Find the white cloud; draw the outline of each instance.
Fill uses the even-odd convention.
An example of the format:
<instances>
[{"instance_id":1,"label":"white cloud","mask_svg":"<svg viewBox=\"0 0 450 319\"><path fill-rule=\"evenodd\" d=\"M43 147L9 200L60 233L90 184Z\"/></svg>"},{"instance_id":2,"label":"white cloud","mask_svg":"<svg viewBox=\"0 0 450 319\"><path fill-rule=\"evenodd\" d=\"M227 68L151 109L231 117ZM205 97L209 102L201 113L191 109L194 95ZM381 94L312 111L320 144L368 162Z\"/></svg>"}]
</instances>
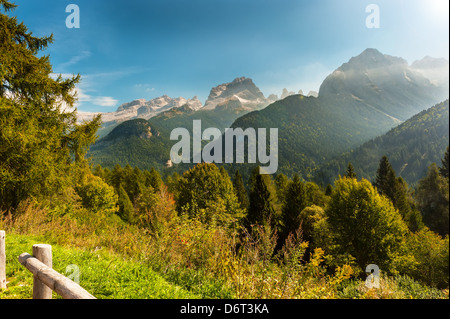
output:
<instances>
[{"instance_id":1,"label":"white cloud","mask_svg":"<svg viewBox=\"0 0 450 319\"><path fill-rule=\"evenodd\" d=\"M119 100L112 98L114 97L100 96L95 96L88 94L86 94L84 90L82 88L78 87L77 86L76 91L78 100L76 105L78 108L81 104L86 103L91 104L95 106L108 107L113 107L117 105L118 101Z\"/></svg>"},{"instance_id":2,"label":"white cloud","mask_svg":"<svg viewBox=\"0 0 450 319\"><path fill-rule=\"evenodd\" d=\"M91 100L93 104L105 107L113 107L117 105L118 102L119 101L111 97L106 97L100 96L102 97L95 97Z\"/></svg>"},{"instance_id":3,"label":"white cloud","mask_svg":"<svg viewBox=\"0 0 450 319\"><path fill-rule=\"evenodd\" d=\"M58 67L63 69L69 66L75 65L76 64L82 60L91 56L91 52L86 50L84 51L83 51L79 54L73 57L68 61L59 65L60 66Z\"/></svg>"}]
</instances>

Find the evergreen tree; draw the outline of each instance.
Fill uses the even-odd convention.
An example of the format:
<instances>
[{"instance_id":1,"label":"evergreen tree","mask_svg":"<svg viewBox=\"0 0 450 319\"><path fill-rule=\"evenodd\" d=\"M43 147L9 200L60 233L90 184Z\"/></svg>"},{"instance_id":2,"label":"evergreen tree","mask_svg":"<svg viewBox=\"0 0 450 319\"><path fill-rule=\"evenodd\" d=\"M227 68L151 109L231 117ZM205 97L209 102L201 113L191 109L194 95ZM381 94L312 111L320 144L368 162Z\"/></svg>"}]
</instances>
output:
<instances>
[{"instance_id":1,"label":"evergreen tree","mask_svg":"<svg viewBox=\"0 0 450 319\"><path fill-rule=\"evenodd\" d=\"M118 195L118 202L119 210L118 214L121 218L124 221L129 222L133 222L134 216L134 208L132 203L127 193L123 187L122 185L119 186Z\"/></svg>"},{"instance_id":2,"label":"evergreen tree","mask_svg":"<svg viewBox=\"0 0 450 319\"><path fill-rule=\"evenodd\" d=\"M409 188L406 182L401 177L397 177L395 172L388 160L386 156L383 156L377 171L376 181L374 184L380 194L386 196L393 203L394 207L398 209L403 219L406 223L411 231L415 231L419 230L423 226L422 219L418 211L414 207L413 201L409 195Z\"/></svg>"},{"instance_id":3,"label":"evergreen tree","mask_svg":"<svg viewBox=\"0 0 450 319\"><path fill-rule=\"evenodd\" d=\"M416 195L416 198L418 202L418 206L422 214L424 224L430 228L431 230L436 232L443 236L447 235L449 232L449 188L448 179L442 177L439 173L437 165L433 163L429 168L427 175L419 183Z\"/></svg>"},{"instance_id":4,"label":"evergreen tree","mask_svg":"<svg viewBox=\"0 0 450 319\"><path fill-rule=\"evenodd\" d=\"M277 196L280 204L282 206L284 206L286 193L289 185L291 181L289 179L285 174L280 173L279 175L278 173L275 179L275 183L277 192Z\"/></svg>"},{"instance_id":5,"label":"evergreen tree","mask_svg":"<svg viewBox=\"0 0 450 319\"><path fill-rule=\"evenodd\" d=\"M271 175L259 174L259 166L253 169L249 184L250 184L250 203L247 218L247 226L258 224L262 225L266 223L270 220L273 226L279 227L280 219L280 209L278 204L278 200L275 187L271 179Z\"/></svg>"},{"instance_id":6,"label":"evergreen tree","mask_svg":"<svg viewBox=\"0 0 450 319\"><path fill-rule=\"evenodd\" d=\"M155 191L159 191L164 184L162 180L161 176L159 172L153 168L152 167L150 171L144 171L145 185L146 186L152 186Z\"/></svg>"},{"instance_id":7,"label":"evergreen tree","mask_svg":"<svg viewBox=\"0 0 450 319\"><path fill-rule=\"evenodd\" d=\"M237 170L234 177L233 184L236 194L237 197L240 204L241 208L247 211L249 207L249 201L247 191L245 188L243 181L242 176L239 171L240 170Z\"/></svg>"},{"instance_id":8,"label":"evergreen tree","mask_svg":"<svg viewBox=\"0 0 450 319\"><path fill-rule=\"evenodd\" d=\"M395 172L392 167L387 157L383 156L380 162L377 172L376 179L374 185L377 189L380 194L386 196L392 200L394 199L395 189L395 178L396 180Z\"/></svg>"},{"instance_id":9,"label":"evergreen tree","mask_svg":"<svg viewBox=\"0 0 450 319\"><path fill-rule=\"evenodd\" d=\"M98 164L93 171L93 173L94 175L99 177L105 181L106 181L106 176L105 171L100 164Z\"/></svg>"},{"instance_id":10,"label":"evergreen tree","mask_svg":"<svg viewBox=\"0 0 450 319\"><path fill-rule=\"evenodd\" d=\"M17 18L8 16L9 12L15 9L15 5L6 0L0 0L0 154L0 209L14 209L23 200L29 197L39 198L53 195L81 180L83 175L89 173L84 156L89 146L95 139L96 131L100 123L100 116L96 117L93 121L80 124L76 123L76 110L71 110L76 100L75 85L81 80L79 75L64 80L61 75L54 78L49 56L39 54L54 40L52 35L40 38L32 35L23 23L18 23Z\"/></svg>"},{"instance_id":11,"label":"evergreen tree","mask_svg":"<svg viewBox=\"0 0 450 319\"><path fill-rule=\"evenodd\" d=\"M442 160L442 167L439 168L439 171L442 177L449 179L449 147L448 145L443 159Z\"/></svg>"},{"instance_id":12,"label":"evergreen tree","mask_svg":"<svg viewBox=\"0 0 450 319\"><path fill-rule=\"evenodd\" d=\"M357 176L355 172L354 173L354 168L352 164L353 163L349 163L347 168L346 173L347 174L343 175L349 178L357 178Z\"/></svg>"},{"instance_id":13,"label":"evergreen tree","mask_svg":"<svg viewBox=\"0 0 450 319\"><path fill-rule=\"evenodd\" d=\"M121 185L123 185L125 177L124 171L120 165L118 164L117 163L111 173L111 180L107 182L116 189L117 193L118 192Z\"/></svg>"},{"instance_id":14,"label":"evergreen tree","mask_svg":"<svg viewBox=\"0 0 450 319\"><path fill-rule=\"evenodd\" d=\"M327 196L331 196L333 191L333 188L331 184L328 184L325 190L325 195Z\"/></svg>"},{"instance_id":15,"label":"evergreen tree","mask_svg":"<svg viewBox=\"0 0 450 319\"><path fill-rule=\"evenodd\" d=\"M307 193L305 185L300 179L299 175L295 174L291 183L290 183L286 192L286 199L285 204L282 210L282 214L283 228L282 235L280 238L282 242L290 233L294 232L299 228L300 224L299 214L308 205L307 198Z\"/></svg>"},{"instance_id":16,"label":"evergreen tree","mask_svg":"<svg viewBox=\"0 0 450 319\"><path fill-rule=\"evenodd\" d=\"M415 232L421 229L424 225L422 221L422 217L419 211L415 207L413 200L410 195L409 187L402 177L398 177L396 181L395 191L393 203L395 202L394 206L397 208L403 219L411 231Z\"/></svg>"}]
</instances>

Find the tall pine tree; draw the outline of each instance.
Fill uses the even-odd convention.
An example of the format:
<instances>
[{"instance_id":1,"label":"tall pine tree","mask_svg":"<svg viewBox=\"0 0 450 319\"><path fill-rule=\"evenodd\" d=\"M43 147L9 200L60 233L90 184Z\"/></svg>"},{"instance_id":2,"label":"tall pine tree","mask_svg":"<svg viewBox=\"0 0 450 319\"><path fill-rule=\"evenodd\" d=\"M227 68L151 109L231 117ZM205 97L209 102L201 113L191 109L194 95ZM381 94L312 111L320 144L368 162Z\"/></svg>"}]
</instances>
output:
<instances>
[{"instance_id":1,"label":"tall pine tree","mask_svg":"<svg viewBox=\"0 0 450 319\"><path fill-rule=\"evenodd\" d=\"M383 156L380 161L374 185L377 189L380 194L384 195L393 200L395 192L395 178L396 180L395 172L392 167L388 160L387 156Z\"/></svg>"},{"instance_id":2,"label":"tall pine tree","mask_svg":"<svg viewBox=\"0 0 450 319\"><path fill-rule=\"evenodd\" d=\"M429 168L427 175L419 183L417 190L416 197L418 202L418 206L423 216L423 222L433 231L443 236L449 234L449 188L448 179L442 177L439 173L437 165L433 163Z\"/></svg>"},{"instance_id":3,"label":"tall pine tree","mask_svg":"<svg viewBox=\"0 0 450 319\"><path fill-rule=\"evenodd\" d=\"M354 168L352 164L353 163L349 163L347 168L345 176L349 178L357 178L357 176L354 170Z\"/></svg>"},{"instance_id":4,"label":"tall pine tree","mask_svg":"<svg viewBox=\"0 0 450 319\"><path fill-rule=\"evenodd\" d=\"M447 146L446 153L445 151L444 157L442 160L442 165L439 169L441 176L448 179L449 177L449 146Z\"/></svg>"},{"instance_id":5,"label":"tall pine tree","mask_svg":"<svg viewBox=\"0 0 450 319\"><path fill-rule=\"evenodd\" d=\"M282 212L283 230L280 238L282 241L291 233L295 232L299 228L300 224L299 213L308 205L307 198L307 191L304 183L300 179L299 175L295 174L292 180L287 189L286 195L285 202Z\"/></svg>"},{"instance_id":6,"label":"tall pine tree","mask_svg":"<svg viewBox=\"0 0 450 319\"><path fill-rule=\"evenodd\" d=\"M241 208L247 211L249 207L249 202L247 190L245 188L243 181L242 176L239 171L240 170L237 170L234 177L233 184L236 194L237 197L240 204Z\"/></svg>"},{"instance_id":7,"label":"tall pine tree","mask_svg":"<svg viewBox=\"0 0 450 319\"><path fill-rule=\"evenodd\" d=\"M262 225L266 223L270 220L273 226L279 227L280 217L280 209L278 203L278 199L276 194L276 190L270 175L259 174L259 167L256 167L252 172L250 179L250 203L247 218L247 226L258 224Z\"/></svg>"},{"instance_id":8,"label":"tall pine tree","mask_svg":"<svg viewBox=\"0 0 450 319\"><path fill-rule=\"evenodd\" d=\"M123 220L127 222L132 222L134 219L134 208L132 203L127 193L121 184L118 190L118 203L119 209L118 214L121 218Z\"/></svg>"},{"instance_id":9,"label":"tall pine tree","mask_svg":"<svg viewBox=\"0 0 450 319\"><path fill-rule=\"evenodd\" d=\"M86 174L88 170L84 157L88 147L95 139L95 134L100 122L100 117L96 117L92 122L76 124L76 111L73 107L76 100L75 85L81 80L79 75L65 79L61 76L54 77L49 55L39 54L53 42L53 36L35 37L23 23L19 23L17 18L8 15L17 6L6 0L0 0L0 174L0 209L14 209L23 200L30 197L39 198L53 195L82 179L82 174Z\"/></svg>"},{"instance_id":10,"label":"tall pine tree","mask_svg":"<svg viewBox=\"0 0 450 319\"><path fill-rule=\"evenodd\" d=\"M395 172L386 156L383 156L380 162L374 185L377 189L380 195L386 196L393 204L396 209L397 209L408 226L413 231L417 231L423 226L421 217L418 211L414 207L413 201L409 195L409 188L406 182L401 177L397 177Z\"/></svg>"}]
</instances>

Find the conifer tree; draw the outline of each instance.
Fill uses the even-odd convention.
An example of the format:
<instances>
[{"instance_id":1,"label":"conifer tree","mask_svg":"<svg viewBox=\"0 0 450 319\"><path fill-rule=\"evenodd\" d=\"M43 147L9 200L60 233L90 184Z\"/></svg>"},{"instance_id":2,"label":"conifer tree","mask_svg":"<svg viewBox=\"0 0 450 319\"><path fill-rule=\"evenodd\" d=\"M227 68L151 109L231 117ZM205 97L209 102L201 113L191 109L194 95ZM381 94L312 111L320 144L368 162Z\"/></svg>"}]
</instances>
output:
<instances>
[{"instance_id":1,"label":"conifer tree","mask_svg":"<svg viewBox=\"0 0 450 319\"><path fill-rule=\"evenodd\" d=\"M383 156L380 162L377 172L376 179L374 185L377 189L379 193L386 196L392 200L394 198L395 188L395 173L387 157L388 156Z\"/></svg>"},{"instance_id":2,"label":"conifer tree","mask_svg":"<svg viewBox=\"0 0 450 319\"><path fill-rule=\"evenodd\" d=\"M122 185L119 186L118 195L118 202L119 210L118 214L121 218L123 220L127 222L131 222L133 221L134 213L134 208L132 203L127 193L123 187Z\"/></svg>"},{"instance_id":3,"label":"conifer tree","mask_svg":"<svg viewBox=\"0 0 450 319\"><path fill-rule=\"evenodd\" d=\"M285 204L282 211L283 230L282 235L282 239L287 237L290 233L295 232L298 228L300 224L299 214L307 205L307 191L304 183L300 179L299 175L295 174L292 181L289 185L286 193L286 197Z\"/></svg>"},{"instance_id":4,"label":"conifer tree","mask_svg":"<svg viewBox=\"0 0 450 319\"><path fill-rule=\"evenodd\" d=\"M278 199L276 194L276 190L270 175L260 174L258 165L252 172L250 179L250 203L247 218L247 226L258 224L262 225L266 223L270 220L273 226L279 227L280 219L280 209L278 203Z\"/></svg>"},{"instance_id":5,"label":"conifer tree","mask_svg":"<svg viewBox=\"0 0 450 319\"><path fill-rule=\"evenodd\" d=\"M328 184L325 190L325 195L327 196L331 196L333 191L333 188L331 184Z\"/></svg>"},{"instance_id":6,"label":"conifer tree","mask_svg":"<svg viewBox=\"0 0 450 319\"><path fill-rule=\"evenodd\" d=\"M384 155L380 162L377 172L376 180L374 184L380 194L386 196L393 204L396 209L398 209L400 214L410 230L415 231L419 230L423 225L421 216L415 208L412 200L409 195L409 188L406 182L400 177L396 177L396 173L389 162L387 157Z\"/></svg>"},{"instance_id":7,"label":"conifer tree","mask_svg":"<svg viewBox=\"0 0 450 319\"><path fill-rule=\"evenodd\" d=\"M449 177L449 147L448 145L443 159L442 160L442 165L439 169L441 176L448 179Z\"/></svg>"},{"instance_id":8,"label":"conifer tree","mask_svg":"<svg viewBox=\"0 0 450 319\"><path fill-rule=\"evenodd\" d=\"M159 191L163 185L164 184L160 174L158 171L153 168L152 167L150 171L144 171L145 186L152 186L155 191Z\"/></svg>"},{"instance_id":9,"label":"conifer tree","mask_svg":"<svg viewBox=\"0 0 450 319\"><path fill-rule=\"evenodd\" d=\"M345 176L349 178L357 178L357 176L355 172L354 173L354 168L352 164L353 163L349 163L347 168Z\"/></svg>"},{"instance_id":10,"label":"conifer tree","mask_svg":"<svg viewBox=\"0 0 450 319\"><path fill-rule=\"evenodd\" d=\"M233 184L238 200L242 209L247 210L249 207L249 202L247 190L245 188L243 181L242 176L239 171L240 170L237 170L234 177Z\"/></svg>"},{"instance_id":11,"label":"conifer tree","mask_svg":"<svg viewBox=\"0 0 450 319\"><path fill-rule=\"evenodd\" d=\"M277 192L277 196L279 200L280 205L284 207L286 193L289 185L291 181L289 179L285 174L281 173L279 175L278 173L274 181L276 186Z\"/></svg>"},{"instance_id":12,"label":"conifer tree","mask_svg":"<svg viewBox=\"0 0 450 319\"><path fill-rule=\"evenodd\" d=\"M54 77L49 55L40 55L53 41L53 36L35 37L27 28L24 23L19 23L16 17L8 16L17 6L6 0L0 0L0 146L0 209L14 209L23 200L29 197L39 198L53 195L82 179L80 175L87 174L88 170L84 156L89 146L95 139L95 134L100 122L100 117L96 117L92 122L76 124L76 111L73 107L76 100L75 85L81 80L79 75L65 79L61 76Z\"/></svg>"},{"instance_id":13,"label":"conifer tree","mask_svg":"<svg viewBox=\"0 0 450 319\"><path fill-rule=\"evenodd\" d=\"M417 190L416 197L418 202L418 206L422 214L424 224L434 231L443 236L449 234L449 188L448 179L442 177L439 173L437 165L433 163L429 168L427 175L420 181Z\"/></svg>"}]
</instances>

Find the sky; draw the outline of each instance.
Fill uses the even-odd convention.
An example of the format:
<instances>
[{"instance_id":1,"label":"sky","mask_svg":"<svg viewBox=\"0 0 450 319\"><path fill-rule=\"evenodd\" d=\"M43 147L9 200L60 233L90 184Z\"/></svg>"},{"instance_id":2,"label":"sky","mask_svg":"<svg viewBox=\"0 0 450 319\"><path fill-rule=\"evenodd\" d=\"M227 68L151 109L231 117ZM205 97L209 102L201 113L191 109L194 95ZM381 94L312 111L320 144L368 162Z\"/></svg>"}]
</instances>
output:
<instances>
[{"instance_id":1,"label":"sky","mask_svg":"<svg viewBox=\"0 0 450 319\"><path fill-rule=\"evenodd\" d=\"M78 110L92 112L114 112L120 104L143 98L147 100L161 96L192 98L196 95L204 103L213 87L242 76L251 78L266 96L273 93L280 96L283 88L296 92L301 89L305 94L312 90L318 91L321 83L333 70L368 48L376 48L382 53L401 57L411 63L426 56L449 59L449 13L448 0L149 0L14 0L19 7L11 13L24 23L35 36L54 35L54 42L43 54L50 55L54 74L81 74L82 80L78 87ZM80 28L67 28L66 19L74 12L65 10L71 3L79 7ZM379 28L367 28L367 20L373 22L375 12L366 10L371 3L379 7Z\"/></svg>"}]
</instances>

